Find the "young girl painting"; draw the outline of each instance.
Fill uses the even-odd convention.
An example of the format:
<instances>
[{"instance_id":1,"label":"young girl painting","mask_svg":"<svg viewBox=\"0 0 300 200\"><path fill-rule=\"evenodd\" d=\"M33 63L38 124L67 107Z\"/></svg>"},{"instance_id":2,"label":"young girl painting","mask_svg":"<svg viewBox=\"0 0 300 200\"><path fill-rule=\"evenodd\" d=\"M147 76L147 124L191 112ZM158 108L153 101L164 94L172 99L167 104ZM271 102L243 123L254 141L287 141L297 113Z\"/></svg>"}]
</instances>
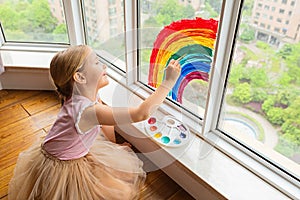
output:
<instances>
[{"instance_id":1,"label":"young girl painting","mask_svg":"<svg viewBox=\"0 0 300 200\"><path fill-rule=\"evenodd\" d=\"M19 155L14 174L9 186L8 198L21 200L28 199L59 200L93 200L134 199L138 198L139 190L145 178L145 173L142 167L142 162L127 145L115 144L114 125L138 122L147 119L154 107L162 103L179 76L181 68L178 61L172 60L167 67L165 79L161 85L146 99L138 107L120 108L114 108L103 104L97 96L97 91L109 83L106 74L106 66L100 62L98 57L92 49L85 45L71 47L64 51L57 53L53 58L50 65L51 76L63 103L57 118L49 132L44 139Z\"/></svg>"}]
</instances>

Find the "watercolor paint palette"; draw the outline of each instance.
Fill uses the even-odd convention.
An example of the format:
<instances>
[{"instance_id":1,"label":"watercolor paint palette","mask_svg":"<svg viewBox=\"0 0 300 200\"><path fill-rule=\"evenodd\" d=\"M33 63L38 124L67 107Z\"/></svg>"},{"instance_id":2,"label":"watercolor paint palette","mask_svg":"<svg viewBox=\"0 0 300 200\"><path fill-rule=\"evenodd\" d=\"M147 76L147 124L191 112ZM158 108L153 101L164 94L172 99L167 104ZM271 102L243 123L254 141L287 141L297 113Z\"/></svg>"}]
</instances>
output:
<instances>
[{"instance_id":1,"label":"watercolor paint palette","mask_svg":"<svg viewBox=\"0 0 300 200\"><path fill-rule=\"evenodd\" d=\"M157 142L163 145L173 147L177 147L185 144L189 141L190 137L190 132L188 128L188 127L178 120L171 116L166 116L161 120L153 116L144 122L146 131L150 137L156 141Z\"/></svg>"}]
</instances>

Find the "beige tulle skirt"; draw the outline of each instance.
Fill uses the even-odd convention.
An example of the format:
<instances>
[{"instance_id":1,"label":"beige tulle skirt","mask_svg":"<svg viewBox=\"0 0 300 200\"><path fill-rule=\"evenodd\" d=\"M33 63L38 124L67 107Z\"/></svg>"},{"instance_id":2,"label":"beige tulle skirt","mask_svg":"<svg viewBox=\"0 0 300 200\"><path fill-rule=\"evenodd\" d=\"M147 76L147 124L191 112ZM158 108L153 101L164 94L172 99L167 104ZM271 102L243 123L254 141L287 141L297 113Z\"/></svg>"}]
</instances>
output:
<instances>
[{"instance_id":1,"label":"beige tulle skirt","mask_svg":"<svg viewBox=\"0 0 300 200\"><path fill-rule=\"evenodd\" d=\"M17 199L20 200L30 199L39 200L98 200L103 199L107 200L122 199L138 199L139 190L145 179L145 173L142 168L142 163L133 151L128 147L118 145L108 141L96 140L93 146L88 154L80 159L64 161L59 160L50 155L41 147L41 143L35 144L29 149L20 154L14 171L14 175L9 184L8 199L13 200Z\"/></svg>"}]
</instances>

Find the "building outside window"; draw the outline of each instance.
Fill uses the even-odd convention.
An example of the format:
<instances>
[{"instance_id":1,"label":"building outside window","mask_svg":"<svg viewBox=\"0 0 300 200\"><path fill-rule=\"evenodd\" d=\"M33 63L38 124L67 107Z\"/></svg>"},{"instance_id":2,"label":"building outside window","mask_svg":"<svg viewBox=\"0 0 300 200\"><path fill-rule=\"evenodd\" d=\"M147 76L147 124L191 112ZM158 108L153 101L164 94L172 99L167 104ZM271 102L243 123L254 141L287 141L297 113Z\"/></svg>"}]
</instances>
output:
<instances>
[{"instance_id":1,"label":"building outside window","mask_svg":"<svg viewBox=\"0 0 300 200\"><path fill-rule=\"evenodd\" d=\"M125 56L126 58L125 49L125 39L124 20L124 16L123 1L119 0L95 0L93 4L88 1L82 1L85 8L84 13L84 20L86 20L86 26L87 30L86 34L88 37L87 44L91 46L98 51L99 51L102 57L109 62L118 62L117 68L124 72L126 71L125 62ZM89 31L89 27L94 25L89 21L87 21L88 18L93 19L96 25L94 31ZM90 12L90 9L94 10L96 12Z\"/></svg>"}]
</instances>

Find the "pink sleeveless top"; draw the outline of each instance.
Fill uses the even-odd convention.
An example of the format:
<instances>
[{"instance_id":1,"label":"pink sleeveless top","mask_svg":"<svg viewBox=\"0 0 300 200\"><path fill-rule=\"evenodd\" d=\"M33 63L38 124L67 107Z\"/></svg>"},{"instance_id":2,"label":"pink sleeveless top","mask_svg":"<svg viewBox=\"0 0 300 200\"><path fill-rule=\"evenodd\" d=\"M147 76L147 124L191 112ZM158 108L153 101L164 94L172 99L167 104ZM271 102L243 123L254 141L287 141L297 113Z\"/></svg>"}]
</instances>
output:
<instances>
[{"instance_id":1,"label":"pink sleeveless top","mask_svg":"<svg viewBox=\"0 0 300 200\"><path fill-rule=\"evenodd\" d=\"M84 109L97 103L98 102L93 102L87 98L83 96L77 95L73 95L70 99L66 101L62 107L54 124L47 135L43 143L43 147L48 153L61 160L67 160L76 159L85 156L88 152L94 141L96 137L100 132L101 125L98 125L83 133L79 128L78 125L82 113Z\"/></svg>"}]
</instances>

